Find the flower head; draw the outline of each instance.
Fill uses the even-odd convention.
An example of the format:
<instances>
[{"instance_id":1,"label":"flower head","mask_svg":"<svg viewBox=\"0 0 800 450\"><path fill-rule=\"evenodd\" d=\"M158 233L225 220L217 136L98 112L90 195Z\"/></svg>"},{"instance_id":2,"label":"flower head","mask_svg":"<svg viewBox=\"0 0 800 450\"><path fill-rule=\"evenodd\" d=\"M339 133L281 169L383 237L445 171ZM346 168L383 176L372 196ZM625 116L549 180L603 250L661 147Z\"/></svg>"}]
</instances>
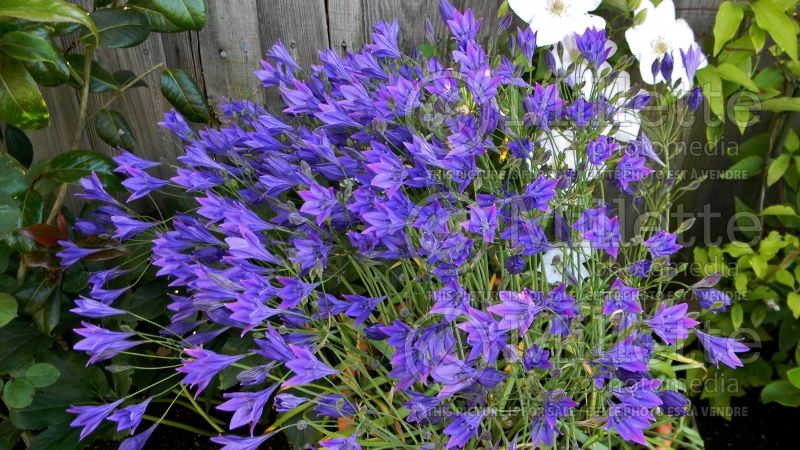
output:
<instances>
[{"instance_id":1,"label":"flower head","mask_svg":"<svg viewBox=\"0 0 800 450\"><path fill-rule=\"evenodd\" d=\"M181 383L187 384L193 387L197 387L195 394L195 398L209 385L214 376L235 362L243 358L245 355L222 355L208 350L196 348L190 348L183 351L191 358L184 360L182 366L177 369L178 372L186 374Z\"/></svg>"},{"instance_id":2,"label":"flower head","mask_svg":"<svg viewBox=\"0 0 800 450\"><path fill-rule=\"evenodd\" d=\"M707 358L718 368L720 362L734 369L743 366L743 364L736 354L749 351L749 347L732 338L717 337L699 331L695 329L694 332L702 346L704 347Z\"/></svg>"}]
</instances>

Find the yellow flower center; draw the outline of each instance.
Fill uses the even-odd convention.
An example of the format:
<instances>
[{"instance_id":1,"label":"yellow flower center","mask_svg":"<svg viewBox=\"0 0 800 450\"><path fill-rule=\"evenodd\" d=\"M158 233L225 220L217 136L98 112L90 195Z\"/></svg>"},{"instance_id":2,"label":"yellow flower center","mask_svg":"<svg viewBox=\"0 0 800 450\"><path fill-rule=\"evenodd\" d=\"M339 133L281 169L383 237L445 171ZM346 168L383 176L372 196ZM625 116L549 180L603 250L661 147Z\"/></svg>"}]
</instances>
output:
<instances>
[{"instance_id":1,"label":"yellow flower center","mask_svg":"<svg viewBox=\"0 0 800 450\"><path fill-rule=\"evenodd\" d=\"M555 0L550 2L549 6L549 10L551 14L561 16L567 12L568 4L565 0Z\"/></svg>"}]
</instances>

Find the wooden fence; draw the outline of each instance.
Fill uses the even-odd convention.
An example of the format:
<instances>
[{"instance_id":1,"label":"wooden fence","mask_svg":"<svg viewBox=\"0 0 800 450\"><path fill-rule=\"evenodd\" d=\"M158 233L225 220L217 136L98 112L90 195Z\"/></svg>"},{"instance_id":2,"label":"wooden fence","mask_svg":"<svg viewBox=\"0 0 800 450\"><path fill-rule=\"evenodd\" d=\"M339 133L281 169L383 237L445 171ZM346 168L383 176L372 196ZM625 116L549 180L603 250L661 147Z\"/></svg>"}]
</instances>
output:
<instances>
[{"instance_id":1,"label":"wooden fence","mask_svg":"<svg viewBox=\"0 0 800 450\"><path fill-rule=\"evenodd\" d=\"M248 98L275 105L276 96L267 97L252 74L266 50L280 39L305 68L315 61L319 49L330 47L342 51L359 48L368 40L373 23L380 19L400 19L400 43L403 48L409 49L424 41L424 18L429 17L434 25L437 38L444 39L446 30L438 16L438 0L206 0L208 8L208 23L202 31L174 34L151 34L146 42L131 49L99 49L97 59L110 70L129 69L140 75L159 64L185 70L195 78L213 105L224 97ZM174 160L179 150L157 124L170 106L161 96L158 85L159 70L144 78L149 87L133 89L112 103L111 108L120 111L130 122L141 155L148 158ZM66 150L77 120L78 104L77 92L69 87L46 89L45 97L51 112L51 127L31 134L37 159L48 157ZM719 0L676 0L678 14L688 19L700 36L710 30ZM483 17L482 39L486 41L497 25L497 9L503 0L454 0L453 4L460 8L471 7L478 17ZM90 124L82 144L84 148L112 151L98 136ZM110 94L92 96L93 109L110 99ZM92 0L74 0L86 8Z\"/></svg>"}]
</instances>

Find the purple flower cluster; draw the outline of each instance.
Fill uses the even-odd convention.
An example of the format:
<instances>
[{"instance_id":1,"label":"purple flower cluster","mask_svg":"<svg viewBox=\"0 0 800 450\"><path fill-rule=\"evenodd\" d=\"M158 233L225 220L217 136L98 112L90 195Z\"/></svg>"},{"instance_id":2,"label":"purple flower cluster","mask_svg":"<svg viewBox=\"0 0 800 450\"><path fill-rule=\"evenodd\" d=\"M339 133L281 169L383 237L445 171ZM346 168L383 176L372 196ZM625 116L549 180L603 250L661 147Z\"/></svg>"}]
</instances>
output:
<instances>
[{"instance_id":1,"label":"purple flower cluster","mask_svg":"<svg viewBox=\"0 0 800 450\"><path fill-rule=\"evenodd\" d=\"M376 24L371 42L358 52L321 51L319 63L305 72L281 43L275 44L255 74L265 87L278 89L284 103L283 114L274 114L250 102L231 102L223 108L229 116L224 127L193 132L176 112L161 123L182 141L185 149L173 178L161 181L146 171L156 165L124 152L115 158L132 202L168 186L188 194L195 205L165 224L144 218L106 193L95 175L84 180L84 197L101 203L79 230L83 234L150 242L150 262L170 284L169 323L163 324L162 337L180 350L177 372L195 395L219 388L212 382L220 373L234 372L238 383L224 392L216 410L232 413L229 429L247 428L249 436L225 435L211 439L228 450L255 449L271 436L259 428L271 407L280 415L309 409L330 432L318 444L325 449L361 449L359 443L381 437L362 425L344 437L325 418L349 417L361 424L388 419L435 428L453 449L497 431L493 402L513 378L518 386L541 385L545 393L524 400L536 410L525 427L534 446L553 445L565 422L575 423L580 383L563 383L565 375L590 377L598 393L608 399L607 426L625 440L643 443L642 431L654 421L654 411L671 411L682 394L663 390L648 369L656 335L667 345L686 338L697 323L687 316L686 304L661 304L647 312L639 301L639 283L649 277L650 259L637 260L634 276L614 270L628 249L648 248L652 259L665 259L680 249L673 235L662 230L639 245L623 241L619 221L605 206L587 207L593 200L584 168L589 164L614 170L624 192L632 192L653 170L640 141L617 153L620 143L604 133L614 125L593 112L610 100L562 94L568 87L557 82L527 83L513 60L534 61L536 33L519 31L511 56L490 57L476 39L482 21L442 0L439 6L453 45L449 55L408 57L399 49L399 22ZM583 280L552 284L531 280L543 263L543 252L586 240L597 274L593 288L606 289L602 308L595 308ZM105 287L136 267L123 261L118 268L92 274L92 291L76 303L75 313L98 320L130 313L113 304L132 287ZM88 353L92 364L144 346L136 331L114 331L84 321L75 349ZM84 438L106 418L133 433L150 400L121 408L121 401L102 405L72 407ZM581 163L568 183L535 155L565 122ZM610 58L604 30L591 29L577 39L582 56L597 67ZM742 345L696 333L715 361L735 366ZM62 262L66 267L104 250L63 242ZM602 329L616 320L618 333L595 341L578 338L589 323ZM141 448L152 429L131 438L128 448ZM427 449L431 438L415 433L409 442ZM392 406L374 402L374 394L390 391ZM441 122L430 122L428 111L449 112ZM239 343L236 350L216 344L225 336ZM552 232L555 212L569 220ZM574 364L575 353L588 359L584 366ZM394 417L402 406L410 413ZM500 169L508 176L491 176Z\"/></svg>"}]
</instances>

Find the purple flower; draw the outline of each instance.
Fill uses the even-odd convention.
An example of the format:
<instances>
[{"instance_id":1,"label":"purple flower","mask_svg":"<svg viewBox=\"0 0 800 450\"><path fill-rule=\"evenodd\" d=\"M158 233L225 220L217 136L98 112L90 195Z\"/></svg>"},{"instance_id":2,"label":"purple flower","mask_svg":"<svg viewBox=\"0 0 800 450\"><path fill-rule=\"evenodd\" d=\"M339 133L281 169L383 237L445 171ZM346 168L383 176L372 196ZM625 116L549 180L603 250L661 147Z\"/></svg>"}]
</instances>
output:
<instances>
[{"instance_id":1,"label":"purple flower","mask_svg":"<svg viewBox=\"0 0 800 450\"><path fill-rule=\"evenodd\" d=\"M100 405L71 406L66 412L78 415L69 425L77 428L81 427L83 428L80 434L81 441L98 428L104 419L118 406L125 400L123 398L112 403Z\"/></svg>"},{"instance_id":2,"label":"purple flower","mask_svg":"<svg viewBox=\"0 0 800 450\"><path fill-rule=\"evenodd\" d=\"M652 408L660 405L662 402L661 398L657 395L656 390L661 386L662 381L645 378L631 385L620 388L615 388L610 390L619 401L637 407Z\"/></svg>"},{"instance_id":3,"label":"purple flower","mask_svg":"<svg viewBox=\"0 0 800 450\"><path fill-rule=\"evenodd\" d=\"M276 295L283 300L282 301L279 306L282 309L291 309L296 307L311 294L318 285L318 283L306 283L295 278L283 277L277 277L277 280L284 286L276 291Z\"/></svg>"},{"instance_id":4,"label":"purple flower","mask_svg":"<svg viewBox=\"0 0 800 450\"><path fill-rule=\"evenodd\" d=\"M606 136L599 136L599 137L589 142L587 146L587 152L589 163L600 166L610 157L611 157L616 150L617 145L613 140Z\"/></svg>"},{"instance_id":5,"label":"purple flower","mask_svg":"<svg viewBox=\"0 0 800 450\"><path fill-rule=\"evenodd\" d=\"M508 291L500 291L499 296L502 303L488 307L487 310L501 317L498 327L500 331L519 330L520 336L524 336L530 327L533 321L543 309L543 293L541 292L525 289L519 293Z\"/></svg>"},{"instance_id":6,"label":"purple flower","mask_svg":"<svg viewBox=\"0 0 800 450\"><path fill-rule=\"evenodd\" d=\"M685 68L688 81L691 83L694 79L697 70L702 63L705 62L705 57L697 44L692 44L685 53L683 49L680 49L680 53L684 68Z\"/></svg>"},{"instance_id":7,"label":"purple flower","mask_svg":"<svg viewBox=\"0 0 800 450\"><path fill-rule=\"evenodd\" d=\"M652 173L654 170L646 166L646 159L642 156L636 156L627 152L623 154L616 168L615 174L615 178L624 192L629 194L632 193L631 183L640 181Z\"/></svg>"},{"instance_id":8,"label":"purple flower","mask_svg":"<svg viewBox=\"0 0 800 450\"><path fill-rule=\"evenodd\" d=\"M477 436L482 420L485 415L485 411L473 414L465 413L452 416L452 420L448 426L442 432L449 436L445 449L457 448L463 448L472 438Z\"/></svg>"},{"instance_id":9,"label":"purple flower","mask_svg":"<svg viewBox=\"0 0 800 450\"><path fill-rule=\"evenodd\" d=\"M165 128L183 140L189 140L193 135L193 131L182 115L173 109L164 114L163 122L159 122L159 125Z\"/></svg>"},{"instance_id":10,"label":"purple flower","mask_svg":"<svg viewBox=\"0 0 800 450\"><path fill-rule=\"evenodd\" d=\"M489 243L494 242L495 232L498 226L498 215L496 206L492 205L485 208L482 208L476 204L469 205L470 217L468 221L462 222L461 226L467 231L481 235L484 242Z\"/></svg>"},{"instance_id":11,"label":"purple flower","mask_svg":"<svg viewBox=\"0 0 800 450\"><path fill-rule=\"evenodd\" d=\"M344 297L350 304L344 313L347 316L355 319L352 326L356 327L362 324L369 317L372 312L386 297L371 298L359 295L344 295Z\"/></svg>"},{"instance_id":12,"label":"purple flower","mask_svg":"<svg viewBox=\"0 0 800 450\"><path fill-rule=\"evenodd\" d=\"M572 119L576 126L582 128L587 126L593 118L595 108L593 103L586 100L582 97L578 97L567 109L567 116Z\"/></svg>"},{"instance_id":13,"label":"purple flower","mask_svg":"<svg viewBox=\"0 0 800 450\"><path fill-rule=\"evenodd\" d=\"M730 338L718 337L703 333L695 329L694 332L700 342L705 350L707 358L718 368L720 362L728 366L733 369L744 366L736 354L749 351L749 347L734 339Z\"/></svg>"},{"instance_id":14,"label":"purple flower","mask_svg":"<svg viewBox=\"0 0 800 450\"><path fill-rule=\"evenodd\" d=\"M155 430L158 424L154 424L141 433L137 435L129 437L124 440L120 443L119 450L142 450L147 441L152 434Z\"/></svg>"},{"instance_id":15,"label":"purple flower","mask_svg":"<svg viewBox=\"0 0 800 450\"><path fill-rule=\"evenodd\" d=\"M431 314L442 314L446 322L453 322L458 317L468 311L470 304L471 297L469 293L460 286L456 280L447 282L446 286L433 293L434 304L430 311Z\"/></svg>"},{"instance_id":16,"label":"purple flower","mask_svg":"<svg viewBox=\"0 0 800 450\"><path fill-rule=\"evenodd\" d=\"M615 346L598 359L598 362L615 371L622 370L630 372L639 373L647 372L652 349L637 341L637 335L633 334L622 341L618 342Z\"/></svg>"},{"instance_id":17,"label":"purple flower","mask_svg":"<svg viewBox=\"0 0 800 450\"><path fill-rule=\"evenodd\" d=\"M348 417L354 416L356 413L356 409L345 397L340 394L330 394L319 397L315 400L316 404L314 411L321 417L329 417L333 418Z\"/></svg>"},{"instance_id":18,"label":"purple flower","mask_svg":"<svg viewBox=\"0 0 800 450\"><path fill-rule=\"evenodd\" d=\"M719 290L712 288L702 288L694 290L699 299L699 303L702 308L711 310L713 313L724 312L727 310L731 303L730 297L725 293Z\"/></svg>"},{"instance_id":19,"label":"purple flower","mask_svg":"<svg viewBox=\"0 0 800 450\"><path fill-rule=\"evenodd\" d=\"M115 229L113 236L115 238L121 242L125 241L138 234L155 226L155 223L138 220L125 214L123 215L115 215L110 217Z\"/></svg>"},{"instance_id":20,"label":"purple flower","mask_svg":"<svg viewBox=\"0 0 800 450\"><path fill-rule=\"evenodd\" d=\"M533 150L533 143L527 138L522 139L515 139L508 143L508 148L512 155L516 158L521 159L525 159L529 157Z\"/></svg>"},{"instance_id":21,"label":"purple flower","mask_svg":"<svg viewBox=\"0 0 800 450\"><path fill-rule=\"evenodd\" d=\"M617 217L610 219L605 214L594 209L584 211L582 218L582 222L577 222L572 226L582 232L585 239L591 243L593 249L602 250L615 259L619 248L620 236L618 221Z\"/></svg>"},{"instance_id":22,"label":"purple flower","mask_svg":"<svg viewBox=\"0 0 800 450\"><path fill-rule=\"evenodd\" d=\"M268 388L257 392L243 392L225 393L222 397L229 399L215 408L223 411L234 412L231 420L229 429L234 429L250 423L250 434L252 435L256 425L260 420L263 413L263 409L267 402L279 385L276 384Z\"/></svg>"},{"instance_id":23,"label":"purple flower","mask_svg":"<svg viewBox=\"0 0 800 450\"><path fill-rule=\"evenodd\" d=\"M108 421L117 422L117 433L128 429L133 434L141 421L147 407L153 398L151 397L138 404L133 404L115 411L108 417Z\"/></svg>"},{"instance_id":24,"label":"purple flower","mask_svg":"<svg viewBox=\"0 0 800 450\"><path fill-rule=\"evenodd\" d=\"M150 168L160 166L160 163L143 159L125 150L119 149L119 155L113 157L113 159L117 165L113 172L122 173L129 173L132 169L139 170L144 170Z\"/></svg>"},{"instance_id":25,"label":"purple flower","mask_svg":"<svg viewBox=\"0 0 800 450\"><path fill-rule=\"evenodd\" d=\"M671 81L673 72L674 63L674 59L671 53L666 53L663 57L660 64L660 72L662 76L667 82Z\"/></svg>"},{"instance_id":26,"label":"purple flower","mask_svg":"<svg viewBox=\"0 0 800 450\"><path fill-rule=\"evenodd\" d=\"M298 195L305 201L299 211L312 216L316 216L316 222L320 227L326 219L331 216L333 209L336 204L336 197L334 189L331 187L325 188L317 184L312 184L308 190L298 191Z\"/></svg>"},{"instance_id":27,"label":"purple flower","mask_svg":"<svg viewBox=\"0 0 800 450\"><path fill-rule=\"evenodd\" d=\"M70 310L72 312L79 315L90 318L104 318L119 315L127 314L127 311L111 307L105 304L92 299L88 299L84 297L81 297L75 300L77 307Z\"/></svg>"},{"instance_id":28,"label":"purple flower","mask_svg":"<svg viewBox=\"0 0 800 450\"><path fill-rule=\"evenodd\" d=\"M308 399L301 397L295 396L291 394L285 393L277 394L274 400L274 405L277 412L282 413L288 412L306 403Z\"/></svg>"},{"instance_id":29,"label":"purple flower","mask_svg":"<svg viewBox=\"0 0 800 450\"><path fill-rule=\"evenodd\" d=\"M686 316L688 305L684 303L668 307L662 303L651 319L646 322L661 339L667 344L671 345L676 343L676 341L688 338L690 329L694 327L700 323Z\"/></svg>"},{"instance_id":30,"label":"purple flower","mask_svg":"<svg viewBox=\"0 0 800 450\"><path fill-rule=\"evenodd\" d=\"M525 271L526 263L525 259L518 255L514 255L506 258L504 265L507 271L511 274L519 274Z\"/></svg>"},{"instance_id":31,"label":"purple flower","mask_svg":"<svg viewBox=\"0 0 800 450\"><path fill-rule=\"evenodd\" d=\"M605 303L603 309L603 314L612 315L620 311L630 314L640 314L642 309L638 299L639 291L637 288L627 286L618 278L611 284L609 293L605 295Z\"/></svg>"},{"instance_id":32,"label":"purple flower","mask_svg":"<svg viewBox=\"0 0 800 450\"><path fill-rule=\"evenodd\" d=\"M666 415L679 417L686 415L689 404L688 399L682 394L675 391L668 390L662 391L656 393L661 400L661 404L658 406L661 412Z\"/></svg>"},{"instance_id":33,"label":"purple flower","mask_svg":"<svg viewBox=\"0 0 800 450\"><path fill-rule=\"evenodd\" d=\"M358 444L356 436L352 434L352 436L345 438L337 438L327 439L320 441L321 449L330 450L362 450L361 446Z\"/></svg>"},{"instance_id":34,"label":"purple flower","mask_svg":"<svg viewBox=\"0 0 800 450\"><path fill-rule=\"evenodd\" d=\"M548 392L543 406L543 412L535 416L532 421L531 426L532 443L534 447L543 445L548 447L553 445L556 434L560 434L557 427L558 419L569 415L569 411L578 404L568 397L562 389L557 389L551 392Z\"/></svg>"},{"instance_id":35,"label":"purple flower","mask_svg":"<svg viewBox=\"0 0 800 450\"><path fill-rule=\"evenodd\" d=\"M659 231L654 235L645 241L644 241L643 245L649 249L650 253L653 258L669 256L679 251L682 247L676 242L677 236L671 233L663 231Z\"/></svg>"},{"instance_id":36,"label":"purple flower","mask_svg":"<svg viewBox=\"0 0 800 450\"><path fill-rule=\"evenodd\" d=\"M605 29L598 30L593 27L585 30L583 34L579 35L575 35L576 46L586 60L593 64L596 69L605 62L612 48L607 45Z\"/></svg>"},{"instance_id":37,"label":"purple flower","mask_svg":"<svg viewBox=\"0 0 800 450\"><path fill-rule=\"evenodd\" d=\"M526 208L531 209L537 209L546 212L550 210L549 202L555 195L555 187L558 183L558 179L548 179L543 176L539 176L536 180L526 186L525 191L522 197Z\"/></svg>"},{"instance_id":38,"label":"purple flower","mask_svg":"<svg viewBox=\"0 0 800 450\"><path fill-rule=\"evenodd\" d=\"M696 111L702 103L704 98L702 90L699 86L692 89L687 97L687 105L690 112Z\"/></svg>"},{"instance_id":39,"label":"purple flower","mask_svg":"<svg viewBox=\"0 0 800 450\"><path fill-rule=\"evenodd\" d=\"M127 350L142 343L142 341L130 341L126 339L137 335L132 332L116 332L104 329L90 323L85 322L81 322L84 327L75 329L75 332L84 337L73 346L73 349L87 352L90 356L87 365L112 358L119 353Z\"/></svg>"},{"instance_id":40,"label":"purple flower","mask_svg":"<svg viewBox=\"0 0 800 450\"><path fill-rule=\"evenodd\" d=\"M400 58L401 54L398 45L399 22L395 20L390 24L384 21L380 21L375 24L372 34L372 44L368 44L366 47L375 57Z\"/></svg>"},{"instance_id":41,"label":"purple flower","mask_svg":"<svg viewBox=\"0 0 800 450\"><path fill-rule=\"evenodd\" d=\"M142 170L134 167L126 169L127 178L121 183L131 194L128 199L128 203L146 196L152 192L161 188L167 185L168 181L155 178Z\"/></svg>"},{"instance_id":42,"label":"purple flower","mask_svg":"<svg viewBox=\"0 0 800 450\"><path fill-rule=\"evenodd\" d=\"M112 204L118 204L117 200L107 193L104 187L103 183L95 172L92 172L88 177L82 178L79 181L81 185L81 191L75 195L76 197L91 201L94 200Z\"/></svg>"},{"instance_id":43,"label":"purple flower","mask_svg":"<svg viewBox=\"0 0 800 450\"><path fill-rule=\"evenodd\" d=\"M83 248L79 247L70 241L59 241L58 243L62 246L62 250L55 255L60 258L62 267L69 267L86 257L105 250L102 248Z\"/></svg>"},{"instance_id":44,"label":"purple flower","mask_svg":"<svg viewBox=\"0 0 800 450\"><path fill-rule=\"evenodd\" d=\"M523 353L523 367L529 371L535 369L551 369L553 366L549 359L550 355L548 350L540 348L532 343Z\"/></svg>"},{"instance_id":45,"label":"purple flower","mask_svg":"<svg viewBox=\"0 0 800 450\"><path fill-rule=\"evenodd\" d=\"M648 276L650 272L652 263L649 259L643 259L630 264L628 268L629 273L640 278L644 278Z\"/></svg>"},{"instance_id":46,"label":"purple flower","mask_svg":"<svg viewBox=\"0 0 800 450\"><path fill-rule=\"evenodd\" d=\"M558 96L558 87L555 83L545 87L537 83L534 89L534 94L525 98L523 101L525 112L525 123L529 125L534 125L545 130L549 130L549 124L553 121L561 117L563 105L566 103Z\"/></svg>"},{"instance_id":47,"label":"purple flower","mask_svg":"<svg viewBox=\"0 0 800 450\"><path fill-rule=\"evenodd\" d=\"M474 39L478 32L482 20L476 20L471 9L467 9L463 14L454 8L452 11L452 18L446 21L456 41L463 46L463 44Z\"/></svg>"},{"instance_id":48,"label":"purple flower","mask_svg":"<svg viewBox=\"0 0 800 450\"><path fill-rule=\"evenodd\" d=\"M651 422L655 420L653 415L648 408L644 407L634 406L626 403L618 404L610 403L609 416L605 428L616 431L622 439L638 443L642 445L647 446L643 431L649 427Z\"/></svg>"},{"instance_id":49,"label":"purple flower","mask_svg":"<svg viewBox=\"0 0 800 450\"><path fill-rule=\"evenodd\" d=\"M279 265L283 263L265 248L258 236L252 232L243 224L239 226L239 230L241 237L228 237L224 239L228 246L228 253L230 257L236 260L256 259L257 260Z\"/></svg>"},{"instance_id":50,"label":"purple flower","mask_svg":"<svg viewBox=\"0 0 800 450\"><path fill-rule=\"evenodd\" d=\"M220 450L258 450L261 444L270 438L275 432L253 437L244 437L232 435L213 437L210 440L215 443L223 445Z\"/></svg>"},{"instance_id":51,"label":"purple flower","mask_svg":"<svg viewBox=\"0 0 800 450\"><path fill-rule=\"evenodd\" d=\"M492 76L492 70L487 66L483 66L469 73L466 81L474 100L477 104L482 105L489 103L497 94L497 89L501 82L501 77Z\"/></svg>"},{"instance_id":52,"label":"purple flower","mask_svg":"<svg viewBox=\"0 0 800 450\"><path fill-rule=\"evenodd\" d=\"M197 386L195 398L208 386L215 375L239 360L245 357L245 355L224 355L218 354L212 351L198 348L188 348L183 351L192 359L183 360L182 366L176 369L178 372L186 374L181 383L194 387Z\"/></svg>"},{"instance_id":53,"label":"purple flower","mask_svg":"<svg viewBox=\"0 0 800 450\"><path fill-rule=\"evenodd\" d=\"M322 362L313 355L308 348L289 344L289 348L293 354L293 358L285 363L286 367L293 371L294 375L283 383L283 387L295 386L310 383L318 379L331 375L340 373L336 370L331 368Z\"/></svg>"},{"instance_id":54,"label":"purple flower","mask_svg":"<svg viewBox=\"0 0 800 450\"><path fill-rule=\"evenodd\" d=\"M517 42L522 53L529 64L532 60L536 49L536 34L531 27L526 27L523 29L518 28L517 33Z\"/></svg>"}]
</instances>

